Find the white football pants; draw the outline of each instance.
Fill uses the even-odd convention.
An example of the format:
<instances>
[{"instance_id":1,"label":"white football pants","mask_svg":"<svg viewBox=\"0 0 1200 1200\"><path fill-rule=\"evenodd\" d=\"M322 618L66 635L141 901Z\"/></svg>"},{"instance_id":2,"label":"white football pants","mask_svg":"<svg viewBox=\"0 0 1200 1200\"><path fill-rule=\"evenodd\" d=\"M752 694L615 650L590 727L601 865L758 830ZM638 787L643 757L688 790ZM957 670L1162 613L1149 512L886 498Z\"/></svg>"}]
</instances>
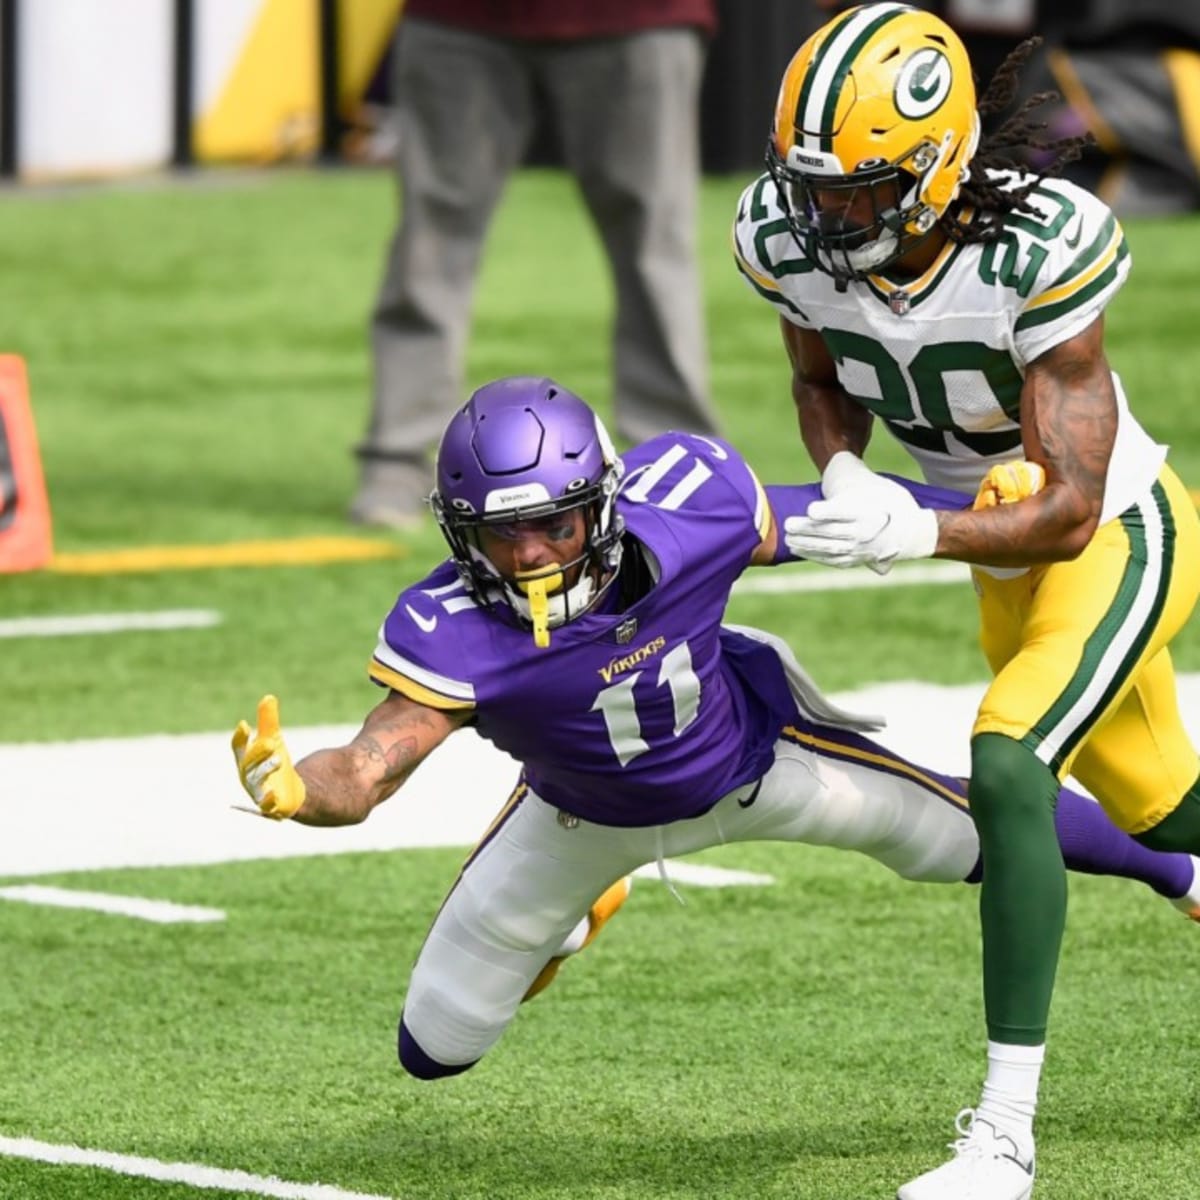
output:
<instances>
[{"instance_id":1,"label":"white football pants","mask_svg":"<svg viewBox=\"0 0 1200 1200\"><path fill-rule=\"evenodd\" d=\"M414 967L404 1007L403 1021L421 1049L440 1064L459 1065L478 1060L504 1032L534 978L607 887L643 864L737 841L771 840L837 847L867 853L906 879L934 882L963 881L978 859L978 837L960 793L875 744L831 727L805 723L776 742L774 764L758 784L737 788L700 817L659 826L627 828L598 825L562 813L525 787L519 788L469 860L439 912Z\"/></svg>"}]
</instances>

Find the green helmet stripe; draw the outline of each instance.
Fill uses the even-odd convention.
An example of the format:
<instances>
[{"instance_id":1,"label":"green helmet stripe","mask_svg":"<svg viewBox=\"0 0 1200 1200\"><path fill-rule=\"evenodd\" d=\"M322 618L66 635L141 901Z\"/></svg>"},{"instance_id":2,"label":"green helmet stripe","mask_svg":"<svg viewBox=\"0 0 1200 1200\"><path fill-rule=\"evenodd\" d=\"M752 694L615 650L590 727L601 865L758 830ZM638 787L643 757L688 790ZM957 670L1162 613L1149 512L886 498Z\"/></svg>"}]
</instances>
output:
<instances>
[{"instance_id":1,"label":"green helmet stripe","mask_svg":"<svg viewBox=\"0 0 1200 1200\"><path fill-rule=\"evenodd\" d=\"M842 28L850 21L854 19L854 14L851 10L830 23L828 34L810 61L793 116L793 124L797 132L803 128L803 115L808 104L820 64Z\"/></svg>"},{"instance_id":2,"label":"green helmet stripe","mask_svg":"<svg viewBox=\"0 0 1200 1200\"><path fill-rule=\"evenodd\" d=\"M798 105L796 126L805 135L805 146L810 149L832 151L833 125L839 96L855 60L868 40L881 28L896 18L914 11L909 6L900 4L876 4L853 10L832 29L811 62ZM819 146L810 142L809 137L819 137Z\"/></svg>"}]
</instances>

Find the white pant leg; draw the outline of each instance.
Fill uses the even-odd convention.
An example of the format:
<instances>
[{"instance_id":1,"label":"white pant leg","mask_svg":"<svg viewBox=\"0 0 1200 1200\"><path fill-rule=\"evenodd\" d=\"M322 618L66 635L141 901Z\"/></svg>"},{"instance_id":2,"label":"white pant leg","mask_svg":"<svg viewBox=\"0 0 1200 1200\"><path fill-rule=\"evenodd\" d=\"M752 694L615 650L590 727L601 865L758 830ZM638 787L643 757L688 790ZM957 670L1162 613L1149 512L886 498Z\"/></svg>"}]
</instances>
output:
<instances>
[{"instance_id":1,"label":"white pant leg","mask_svg":"<svg viewBox=\"0 0 1200 1200\"><path fill-rule=\"evenodd\" d=\"M801 842L863 852L909 880L953 883L964 879L978 858L978 838L970 815L940 783L875 744L849 740L842 731L813 726L840 747L835 753L781 739L775 745L775 762L759 784L737 788L700 817L663 826L631 829L559 821L559 811L530 792L475 852L441 908L414 967L404 1008L404 1023L425 1054L448 1066L474 1062L494 1044L511 1020L534 978L605 888L658 855L681 856L727 842L758 840ZM861 759L847 762L845 755L856 751Z\"/></svg>"},{"instance_id":2,"label":"white pant leg","mask_svg":"<svg viewBox=\"0 0 1200 1200\"><path fill-rule=\"evenodd\" d=\"M664 852L670 856L691 853L714 844L746 840L779 840L855 850L871 856L906 879L933 882L962 882L978 859L978 837L969 813L940 782L875 744L849 738L841 731L814 726L840 747L835 754L780 738L775 747L775 761L749 805L752 788L742 788L725 797L705 816L665 827ZM849 762L842 756L857 751L863 757ZM875 754L858 749L866 744Z\"/></svg>"},{"instance_id":3,"label":"white pant leg","mask_svg":"<svg viewBox=\"0 0 1200 1200\"><path fill-rule=\"evenodd\" d=\"M403 1023L424 1052L442 1065L474 1062L492 1046L510 1022L533 979L606 888L652 856L653 831L612 828L581 821L574 825L560 823L558 810L528 791L516 809L481 843L442 906L414 966L404 1006Z\"/></svg>"}]
</instances>

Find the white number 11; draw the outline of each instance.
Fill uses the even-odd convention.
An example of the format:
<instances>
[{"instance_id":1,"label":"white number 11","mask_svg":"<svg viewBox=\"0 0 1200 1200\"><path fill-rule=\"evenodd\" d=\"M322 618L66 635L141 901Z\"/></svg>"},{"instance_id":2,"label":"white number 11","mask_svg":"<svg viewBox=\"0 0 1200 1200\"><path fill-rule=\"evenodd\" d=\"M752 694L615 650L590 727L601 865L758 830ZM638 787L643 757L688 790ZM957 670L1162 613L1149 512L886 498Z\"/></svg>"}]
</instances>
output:
<instances>
[{"instance_id":1,"label":"white number 11","mask_svg":"<svg viewBox=\"0 0 1200 1200\"><path fill-rule=\"evenodd\" d=\"M619 682L601 690L594 701L591 711L600 711L603 716L612 748L622 767L651 748L642 737L634 692L637 682L645 672L638 671ZM700 681L693 669L690 651L687 642L682 642L666 654L661 662L656 686L670 686L674 710L673 736L677 737L697 718L701 691Z\"/></svg>"}]
</instances>

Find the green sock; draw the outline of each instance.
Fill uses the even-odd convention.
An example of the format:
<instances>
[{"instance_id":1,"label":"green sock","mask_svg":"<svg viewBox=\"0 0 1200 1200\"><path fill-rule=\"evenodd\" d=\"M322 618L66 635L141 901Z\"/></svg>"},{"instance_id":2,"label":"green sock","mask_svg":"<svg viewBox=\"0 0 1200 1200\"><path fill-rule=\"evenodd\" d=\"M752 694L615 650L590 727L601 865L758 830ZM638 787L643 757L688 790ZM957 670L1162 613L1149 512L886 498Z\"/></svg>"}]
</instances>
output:
<instances>
[{"instance_id":1,"label":"green sock","mask_svg":"<svg viewBox=\"0 0 1200 1200\"><path fill-rule=\"evenodd\" d=\"M1134 836L1137 841L1152 850L1171 852L1182 852L1200 855L1200 780L1196 781L1182 799L1178 807L1155 826Z\"/></svg>"},{"instance_id":2,"label":"green sock","mask_svg":"<svg viewBox=\"0 0 1200 1200\"><path fill-rule=\"evenodd\" d=\"M988 1035L993 1042L1036 1046L1044 1042L1060 945L1065 922L1067 891L1066 874L1055 831L1054 810L1059 781L1032 751L1008 736L984 733L972 739L972 770L968 793L970 806L981 840L983 872L980 906L983 947L983 982Z\"/></svg>"}]
</instances>

